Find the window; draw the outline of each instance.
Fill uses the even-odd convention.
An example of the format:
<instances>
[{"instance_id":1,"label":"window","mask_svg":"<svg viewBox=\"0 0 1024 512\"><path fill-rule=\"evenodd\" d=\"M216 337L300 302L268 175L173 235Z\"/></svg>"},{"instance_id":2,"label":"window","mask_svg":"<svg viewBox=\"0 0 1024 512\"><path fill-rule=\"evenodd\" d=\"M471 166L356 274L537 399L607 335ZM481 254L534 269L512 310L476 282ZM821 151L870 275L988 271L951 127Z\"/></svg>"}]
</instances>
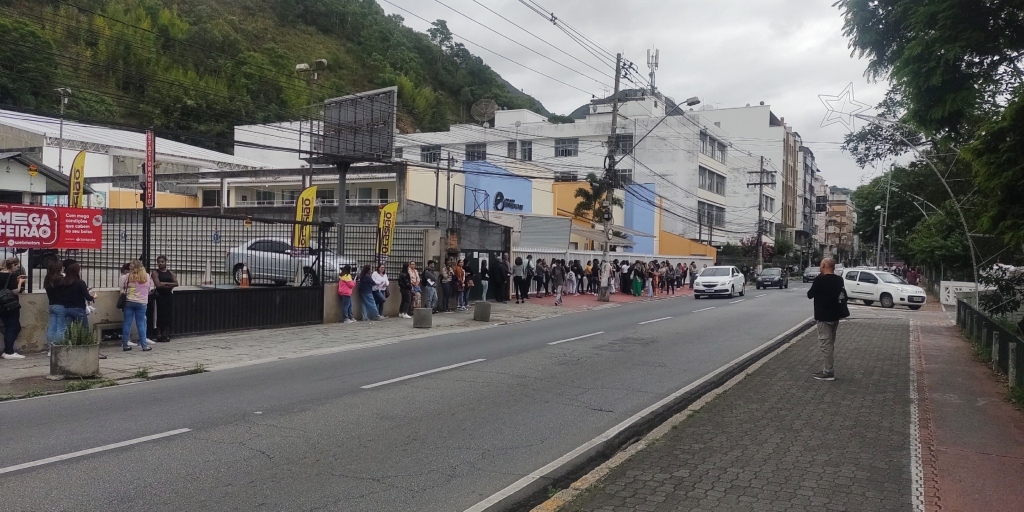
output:
<instances>
[{"instance_id":1,"label":"window","mask_svg":"<svg viewBox=\"0 0 1024 512\"><path fill-rule=\"evenodd\" d=\"M432 146L421 146L420 149L421 162L426 163L436 163L440 161L441 157L441 146L437 145Z\"/></svg>"},{"instance_id":2,"label":"window","mask_svg":"<svg viewBox=\"0 0 1024 512\"><path fill-rule=\"evenodd\" d=\"M763 211L768 212L775 212L775 208L776 202L775 198L771 197L767 195L763 195L761 205Z\"/></svg>"},{"instance_id":3,"label":"window","mask_svg":"<svg viewBox=\"0 0 1024 512\"><path fill-rule=\"evenodd\" d=\"M845 276L846 280L851 281L857 281L859 272L853 271L855 272L847 272Z\"/></svg>"},{"instance_id":4,"label":"window","mask_svg":"<svg viewBox=\"0 0 1024 512\"><path fill-rule=\"evenodd\" d=\"M255 201L262 203L273 203L275 200L275 192L267 190L255 190Z\"/></svg>"},{"instance_id":5,"label":"window","mask_svg":"<svg viewBox=\"0 0 1024 512\"><path fill-rule=\"evenodd\" d=\"M507 158L512 159L517 159L517 145L515 141L507 142Z\"/></svg>"},{"instance_id":6,"label":"window","mask_svg":"<svg viewBox=\"0 0 1024 512\"><path fill-rule=\"evenodd\" d=\"M726 145L720 141L718 144L718 154L717 158L720 162L725 163L726 155Z\"/></svg>"},{"instance_id":7,"label":"window","mask_svg":"<svg viewBox=\"0 0 1024 512\"><path fill-rule=\"evenodd\" d=\"M389 190L385 188L380 188L382 189L378 189L378 200L382 203L387 203L389 198Z\"/></svg>"},{"instance_id":8,"label":"window","mask_svg":"<svg viewBox=\"0 0 1024 512\"><path fill-rule=\"evenodd\" d=\"M202 190L202 207L213 207L220 206L221 199L220 194L220 190Z\"/></svg>"},{"instance_id":9,"label":"window","mask_svg":"<svg viewBox=\"0 0 1024 512\"><path fill-rule=\"evenodd\" d=\"M701 145L701 153L708 154L709 136L705 133L701 133L700 137Z\"/></svg>"},{"instance_id":10,"label":"window","mask_svg":"<svg viewBox=\"0 0 1024 512\"><path fill-rule=\"evenodd\" d=\"M575 138L569 139L555 139L555 157L577 157L579 152L579 139Z\"/></svg>"},{"instance_id":11,"label":"window","mask_svg":"<svg viewBox=\"0 0 1024 512\"><path fill-rule=\"evenodd\" d=\"M828 196L822 195L820 196L816 196L816 209L815 207L816 212L828 212Z\"/></svg>"},{"instance_id":12,"label":"window","mask_svg":"<svg viewBox=\"0 0 1024 512\"><path fill-rule=\"evenodd\" d=\"M701 201L698 201L698 211L700 223L703 225L709 225L721 227L725 225L725 208Z\"/></svg>"},{"instance_id":13,"label":"window","mask_svg":"<svg viewBox=\"0 0 1024 512\"><path fill-rule=\"evenodd\" d=\"M487 147L486 143L478 143L474 144L467 144L465 148L466 161L483 161L487 159Z\"/></svg>"},{"instance_id":14,"label":"window","mask_svg":"<svg viewBox=\"0 0 1024 512\"><path fill-rule=\"evenodd\" d=\"M336 189L334 188L330 188L318 187L316 197L319 200L333 201L335 199Z\"/></svg>"},{"instance_id":15,"label":"window","mask_svg":"<svg viewBox=\"0 0 1024 512\"><path fill-rule=\"evenodd\" d=\"M403 148L397 147L395 148L394 149L394 159L399 160L403 159Z\"/></svg>"},{"instance_id":16,"label":"window","mask_svg":"<svg viewBox=\"0 0 1024 512\"><path fill-rule=\"evenodd\" d=\"M532 141L520 141L520 159L524 161L532 161Z\"/></svg>"},{"instance_id":17,"label":"window","mask_svg":"<svg viewBox=\"0 0 1024 512\"><path fill-rule=\"evenodd\" d=\"M761 230L764 235L775 238L776 233L776 223L766 220L762 220Z\"/></svg>"},{"instance_id":18,"label":"window","mask_svg":"<svg viewBox=\"0 0 1024 512\"><path fill-rule=\"evenodd\" d=\"M573 182L578 181L578 176L577 172L573 171L566 171L554 170L554 181L559 182Z\"/></svg>"},{"instance_id":19,"label":"window","mask_svg":"<svg viewBox=\"0 0 1024 512\"><path fill-rule=\"evenodd\" d=\"M615 154L620 156L625 155L631 150L634 144L633 139L634 139L633 134L616 134L616 143Z\"/></svg>"},{"instance_id":20,"label":"window","mask_svg":"<svg viewBox=\"0 0 1024 512\"><path fill-rule=\"evenodd\" d=\"M860 272L859 282L863 283L872 284L878 284L878 278L872 274L868 272Z\"/></svg>"},{"instance_id":21,"label":"window","mask_svg":"<svg viewBox=\"0 0 1024 512\"><path fill-rule=\"evenodd\" d=\"M301 191L295 190L286 190L282 192L282 201L297 201Z\"/></svg>"},{"instance_id":22,"label":"window","mask_svg":"<svg viewBox=\"0 0 1024 512\"><path fill-rule=\"evenodd\" d=\"M372 197L373 188L367 187L358 187L357 190L357 198L360 203L368 202Z\"/></svg>"},{"instance_id":23,"label":"window","mask_svg":"<svg viewBox=\"0 0 1024 512\"><path fill-rule=\"evenodd\" d=\"M726 188L726 177L712 171L704 167L699 167L699 185L701 189L720 195L724 196Z\"/></svg>"}]
</instances>

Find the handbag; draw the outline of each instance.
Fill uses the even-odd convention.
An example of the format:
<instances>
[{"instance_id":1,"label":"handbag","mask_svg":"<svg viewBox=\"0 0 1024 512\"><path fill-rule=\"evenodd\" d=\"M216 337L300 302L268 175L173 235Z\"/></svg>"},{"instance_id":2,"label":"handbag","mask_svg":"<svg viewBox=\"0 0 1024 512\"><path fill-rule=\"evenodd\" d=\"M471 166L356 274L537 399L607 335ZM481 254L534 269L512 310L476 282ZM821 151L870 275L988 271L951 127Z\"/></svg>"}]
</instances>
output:
<instances>
[{"instance_id":1,"label":"handbag","mask_svg":"<svg viewBox=\"0 0 1024 512\"><path fill-rule=\"evenodd\" d=\"M116 303L116 309L123 310L126 304L127 298L127 280L120 294Z\"/></svg>"},{"instance_id":2,"label":"handbag","mask_svg":"<svg viewBox=\"0 0 1024 512\"><path fill-rule=\"evenodd\" d=\"M20 311L21 306L18 296L8 288L10 280L13 274L8 274L8 276L4 286L0 291L0 312L7 313L12 313Z\"/></svg>"},{"instance_id":3,"label":"handbag","mask_svg":"<svg viewBox=\"0 0 1024 512\"><path fill-rule=\"evenodd\" d=\"M851 315L850 311L848 307L848 297L844 288L840 293L839 297L840 313L840 318L847 318Z\"/></svg>"}]
</instances>

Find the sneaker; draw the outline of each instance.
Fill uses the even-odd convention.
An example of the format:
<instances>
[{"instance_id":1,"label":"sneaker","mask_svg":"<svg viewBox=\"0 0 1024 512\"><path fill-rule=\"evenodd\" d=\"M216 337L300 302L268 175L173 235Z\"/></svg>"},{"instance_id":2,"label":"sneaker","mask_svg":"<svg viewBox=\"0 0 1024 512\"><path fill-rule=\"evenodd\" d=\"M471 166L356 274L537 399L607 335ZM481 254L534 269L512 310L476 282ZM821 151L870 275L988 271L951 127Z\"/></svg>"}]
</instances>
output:
<instances>
[{"instance_id":1,"label":"sneaker","mask_svg":"<svg viewBox=\"0 0 1024 512\"><path fill-rule=\"evenodd\" d=\"M127 346L131 347L135 347L139 345L138 344L134 342L128 341L127 344Z\"/></svg>"},{"instance_id":2,"label":"sneaker","mask_svg":"<svg viewBox=\"0 0 1024 512\"><path fill-rule=\"evenodd\" d=\"M834 372L826 372L822 371L813 374L812 377L817 380L824 381L834 381L835 377Z\"/></svg>"},{"instance_id":3,"label":"sneaker","mask_svg":"<svg viewBox=\"0 0 1024 512\"><path fill-rule=\"evenodd\" d=\"M131 351L132 349L132 347L130 346L123 346L123 351Z\"/></svg>"},{"instance_id":4,"label":"sneaker","mask_svg":"<svg viewBox=\"0 0 1024 512\"><path fill-rule=\"evenodd\" d=\"M143 348L142 347L142 351L151 351L153 347L147 346Z\"/></svg>"},{"instance_id":5,"label":"sneaker","mask_svg":"<svg viewBox=\"0 0 1024 512\"><path fill-rule=\"evenodd\" d=\"M155 341L148 338L146 340L146 344L147 346L151 345L155 343Z\"/></svg>"},{"instance_id":6,"label":"sneaker","mask_svg":"<svg viewBox=\"0 0 1024 512\"><path fill-rule=\"evenodd\" d=\"M17 359L24 359L25 357L26 356L16 353L9 354L3 353L5 354L0 355L1 358L14 360Z\"/></svg>"}]
</instances>

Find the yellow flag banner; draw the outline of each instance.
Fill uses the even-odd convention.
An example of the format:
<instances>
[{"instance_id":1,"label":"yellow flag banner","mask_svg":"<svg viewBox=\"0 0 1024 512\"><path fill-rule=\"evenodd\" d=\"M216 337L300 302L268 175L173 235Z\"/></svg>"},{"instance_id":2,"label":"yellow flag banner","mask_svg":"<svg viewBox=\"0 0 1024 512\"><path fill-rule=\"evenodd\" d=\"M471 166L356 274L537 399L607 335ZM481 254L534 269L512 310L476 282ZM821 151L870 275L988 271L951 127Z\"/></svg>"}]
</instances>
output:
<instances>
[{"instance_id":1,"label":"yellow flag banner","mask_svg":"<svg viewBox=\"0 0 1024 512\"><path fill-rule=\"evenodd\" d=\"M80 151L74 159L70 173L69 182L69 195L68 206L74 208L79 208L83 207L83 197L85 185L85 165L86 151Z\"/></svg>"},{"instance_id":2,"label":"yellow flag banner","mask_svg":"<svg viewBox=\"0 0 1024 512\"><path fill-rule=\"evenodd\" d=\"M309 223L313 222L316 199L317 186L310 186L301 192L296 202L296 215L295 220L298 222ZM293 255L303 255L307 254L310 247L312 228L311 224L295 224L293 231L293 237L292 241Z\"/></svg>"},{"instance_id":3,"label":"yellow flag banner","mask_svg":"<svg viewBox=\"0 0 1024 512\"><path fill-rule=\"evenodd\" d=\"M380 263L386 262L392 248L395 229L397 221L398 202L391 202L380 207L379 221L378 226L378 259Z\"/></svg>"}]
</instances>

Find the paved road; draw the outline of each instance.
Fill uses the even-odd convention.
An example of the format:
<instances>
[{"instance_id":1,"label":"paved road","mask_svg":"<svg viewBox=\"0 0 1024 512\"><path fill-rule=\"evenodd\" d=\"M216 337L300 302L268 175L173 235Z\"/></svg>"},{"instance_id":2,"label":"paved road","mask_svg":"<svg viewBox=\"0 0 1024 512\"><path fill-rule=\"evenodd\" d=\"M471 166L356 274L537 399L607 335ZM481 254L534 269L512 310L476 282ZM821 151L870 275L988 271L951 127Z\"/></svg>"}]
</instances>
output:
<instances>
[{"instance_id":1,"label":"paved road","mask_svg":"<svg viewBox=\"0 0 1024 512\"><path fill-rule=\"evenodd\" d=\"M635 304L466 333L425 338L365 350L290 360L187 377L0 404L0 486L8 510L39 510L463 510L584 443L641 410L794 326L809 316L810 304L802 295L806 286L794 284L789 290L749 291L745 299L681 299ZM15 471L4 468L186 428L189 432ZM388 381L472 361L466 365L393 382Z\"/></svg>"}]
</instances>

